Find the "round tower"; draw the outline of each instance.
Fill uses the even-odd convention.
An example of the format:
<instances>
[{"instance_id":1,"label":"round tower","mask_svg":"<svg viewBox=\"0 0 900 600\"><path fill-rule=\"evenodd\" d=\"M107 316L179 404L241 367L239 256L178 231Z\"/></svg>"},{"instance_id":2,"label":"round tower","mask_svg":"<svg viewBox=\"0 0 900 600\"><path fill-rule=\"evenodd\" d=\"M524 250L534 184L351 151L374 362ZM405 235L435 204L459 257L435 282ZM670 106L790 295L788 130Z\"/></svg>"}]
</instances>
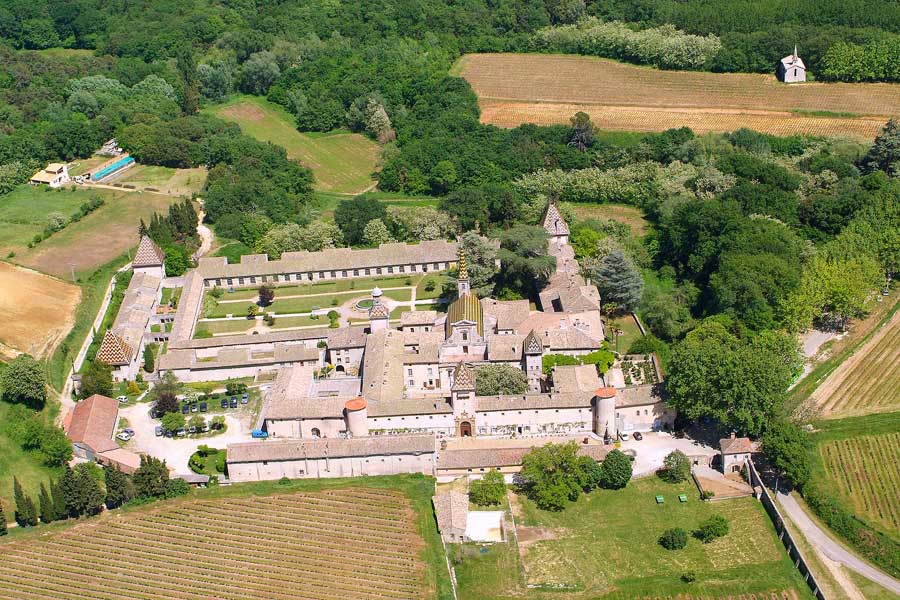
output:
<instances>
[{"instance_id":1,"label":"round tower","mask_svg":"<svg viewBox=\"0 0 900 600\"><path fill-rule=\"evenodd\" d=\"M609 387L603 387L596 390L595 395L595 403L594 414L595 420L594 429L594 433L603 437L605 441L610 441L616 439L617 435L617 429L615 417L616 413L616 392L615 388Z\"/></svg>"},{"instance_id":2,"label":"round tower","mask_svg":"<svg viewBox=\"0 0 900 600\"><path fill-rule=\"evenodd\" d=\"M371 291L372 301L372 306L369 311L370 327L371 332L387 328L390 315L389 309L382 302L383 291L378 287L376 287Z\"/></svg>"},{"instance_id":3,"label":"round tower","mask_svg":"<svg viewBox=\"0 0 900 600\"><path fill-rule=\"evenodd\" d=\"M367 407L367 402L362 396L346 401L345 408L345 417L347 429L352 437L363 437L368 436Z\"/></svg>"}]
</instances>

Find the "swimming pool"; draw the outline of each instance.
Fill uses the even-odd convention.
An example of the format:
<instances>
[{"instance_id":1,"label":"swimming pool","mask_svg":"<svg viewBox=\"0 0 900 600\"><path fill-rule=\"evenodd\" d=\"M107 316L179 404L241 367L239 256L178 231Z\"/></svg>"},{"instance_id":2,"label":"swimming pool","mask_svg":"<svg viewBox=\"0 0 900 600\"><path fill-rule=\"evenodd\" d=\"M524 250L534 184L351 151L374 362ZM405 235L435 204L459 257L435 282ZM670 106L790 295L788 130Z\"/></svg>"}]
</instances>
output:
<instances>
[{"instance_id":1,"label":"swimming pool","mask_svg":"<svg viewBox=\"0 0 900 600\"><path fill-rule=\"evenodd\" d=\"M96 172L91 175L91 180L95 182L100 180L134 163L135 161L132 157L126 156Z\"/></svg>"}]
</instances>

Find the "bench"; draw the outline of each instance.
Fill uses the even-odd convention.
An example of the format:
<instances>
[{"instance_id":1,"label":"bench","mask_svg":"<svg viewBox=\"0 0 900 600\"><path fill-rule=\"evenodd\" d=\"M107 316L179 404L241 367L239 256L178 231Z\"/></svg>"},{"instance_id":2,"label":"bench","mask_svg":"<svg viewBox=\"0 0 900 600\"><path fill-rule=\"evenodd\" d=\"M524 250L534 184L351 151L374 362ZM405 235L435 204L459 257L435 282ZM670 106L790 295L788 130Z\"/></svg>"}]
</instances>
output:
<instances>
[{"instance_id":1,"label":"bench","mask_svg":"<svg viewBox=\"0 0 900 600\"><path fill-rule=\"evenodd\" d=\"M664 504L664 497L660 495L657 495L655 498L657 504Z\"/></svg>"}]
</instances>

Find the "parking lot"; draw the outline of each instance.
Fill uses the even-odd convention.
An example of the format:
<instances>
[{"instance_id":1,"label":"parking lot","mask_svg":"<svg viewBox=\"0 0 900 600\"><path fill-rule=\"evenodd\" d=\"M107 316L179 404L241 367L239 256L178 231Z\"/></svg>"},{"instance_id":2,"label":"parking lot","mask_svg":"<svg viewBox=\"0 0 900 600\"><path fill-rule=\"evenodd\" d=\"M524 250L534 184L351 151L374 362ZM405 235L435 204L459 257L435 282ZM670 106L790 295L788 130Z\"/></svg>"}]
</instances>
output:
<instances>
[{"instance_id":1,"label":"parking lot","mask_svg":"<svg viewBox=\"0 0 900 600\"><path fill-rule=\"evenodd\" d=\"M634 477L653 474L662 467L666 455L675 450L680 450L689 456L701 455L705 457L711 457L718 453L716 449L703 445L699 442L688 438L676 438L668 432L644 432L642 441L636 441L631 435L629 440L621 443L621 450L633 450L636 456L633 466Z\"/></svg>"}]
</instances>

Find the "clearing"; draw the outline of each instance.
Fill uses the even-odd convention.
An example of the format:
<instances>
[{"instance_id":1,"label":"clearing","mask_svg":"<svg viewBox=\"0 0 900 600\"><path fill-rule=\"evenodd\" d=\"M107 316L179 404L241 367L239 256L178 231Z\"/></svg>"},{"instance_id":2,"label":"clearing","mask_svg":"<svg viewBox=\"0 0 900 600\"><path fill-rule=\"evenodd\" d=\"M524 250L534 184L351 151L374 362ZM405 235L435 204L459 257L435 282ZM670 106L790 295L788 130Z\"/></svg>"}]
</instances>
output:
<instances>
[{"instance_id":1,"label":"clearing","mask_svg":"<svg viewBox=\"0 0 900 600\"><path fill-rule=\"evenodd\" d=\"M326 133L301 133L295 128L293 116L279 106L260 97L248 96L239 96L232 100L209 110L218 117L237 123L245 134L284 147L289 158L296 159L313 171L316 179L315 189L346 194L357 194L372 188L377 183L373 176L380 150L377 144L360 134L337 131Z\"/></svg>"},{"instance_id":2,"label":"clearing","mask_svg":"<svg viewBox=\"0 0 900 600\"><path fill-rule=\"evenodd\" d=\"M729 131L744 127L776 135L803 134L845 136L871 141L891 115L900 113L900 84L809 83L794 85L780 84L772 75L666 71L588 56L529 54L473 54L462 57L453 70L469 81L479 98L482 122L508 127L529 123L543 124L564 123L577 111L586 111L601 130L659 131L687 125L699 133Z\"/></svg>"},{"instance_id":3,"label":"clearing","mask_svg":"<svg viewBox=\"0 0 900 600\"><path fill-rule=\"evenodd\" d=\"M900 352L896 341L900 338L900 311L895 306L893 315L878 330L835 369L815 390L810 396L809 403L826 418L835 418L895 410L900 409Z\"/></svg>"},{"instance_id":4,"label":"clearing","mask_svg":"<svg viewBox=\"0 0 900 600\"><path fill-rule=\"evenodd\" d=\"M7 346L40 358L48 356L62 339L67 335L73 324L75 311L81 298L81 289L77 286L29 269L18 267L5 262L0 263L0 309L4 317L4 325L0 331L0 346Z\"/></svg>"},{"instance_id":5,"label":"clearing","mask_svg":"<svg viewBox=\"0 0 900 600\"><path fill-rule=\"evenodd\" d=\"M30 249L14 246L17 263L64 278L70 278L72 269L76 272L93 269L106 264L135 246L138 241L138 227L141 219L148 221L154 212L165 213L172 203L179 202L178 198L157 193L116 191L101 189L86 190L86 197L97 195L105 199L105 204L76 223L72 223ZM61 192L61 196L78 196L82 190L76 188L75 192Z\"/></svg>"},{"instance_id":6,"label":"clearing","mask_svg":"<svg viewBox=\"0 0 900 600\"><path fill-rule=\"evenodd\" d=\"M518 552L515 540L481 551L473 544L455 549L460 597L472 600L504 597L585 599L590 598L752 598L809 598L806 587L779 543L771 523L759 501L749 497L713 503L702 502L693 483L667 484L653 476L633 481L624 490L595 490L557 514L539 510L527 498L515 496L512 503L518 530ZM656 540L669 527L680 527L690 532L703 520L717 513L726 517L730 524L730 534L706 545L691 537L685 549L676 552L663 549ZM681 575L692 570L698 578L694 583L682 583ZM654 499L657 494L665 496L665 503L659 506ZM686 494L689 501L680 504L677 495Z\"/></svg>"},{"instance_id":7,"label":"clearing","mask_svg":"<svg viewBox=\"0 0 900 600\"><path fill-rule=\"evenodd\" d=\"M177 169L168 167L136 164L112 180L117 184L130 185L150 191L155 191L174 196L190 196L201 191L206 179L207 172L206 168Z\"/></svg>"},{"instance_id":8,"label":"clearing","mask_svg":"<svg viewBox=\"0 0 900 600\"><path fill-rule=\"evenodd\" d=\"M896 494L900 486L900 463L896 460L900 453L900 412L825 421L820 424L821 430L814 434L820 467L816 471L856 515L895 539L900 538L900 497Z\"/></svg>"},{"instance_id":9,"label":"clearing","mask_svg":"<svg viewBox=\"0 0 900 600\"><path fill-rule=\"evenodd\" d=\"M620 222L628 226L634 236L641 237L651 228L651 224L644 216L642 210L636 207L622 204L576 203L567 202L562 205L575 213L579 219L606 219Z\"/></svg>"},{"instance_id":10,"label":"clearing","mask_svg":"<svg viewBox=\"0 0 900 600\"><path fill-rule=\"evenodd\" d=\"M445 593L446 568L440 557L432 518L424 521L423 500L403 492L402 486L422 496L427 479L392 479L384 484L293 482L279 488L235 486L233 490L212 489L196 498L165 502L135 510L118 510L50 535L11 535L11 542L3 545L4 560L0 566L0 597L57 599L110 598L201 600L208 598L269 598L273 600L393 598L422 599ZM388 483L401 484L401 489L388 489Z\"/></svg>"}]
</instances>

